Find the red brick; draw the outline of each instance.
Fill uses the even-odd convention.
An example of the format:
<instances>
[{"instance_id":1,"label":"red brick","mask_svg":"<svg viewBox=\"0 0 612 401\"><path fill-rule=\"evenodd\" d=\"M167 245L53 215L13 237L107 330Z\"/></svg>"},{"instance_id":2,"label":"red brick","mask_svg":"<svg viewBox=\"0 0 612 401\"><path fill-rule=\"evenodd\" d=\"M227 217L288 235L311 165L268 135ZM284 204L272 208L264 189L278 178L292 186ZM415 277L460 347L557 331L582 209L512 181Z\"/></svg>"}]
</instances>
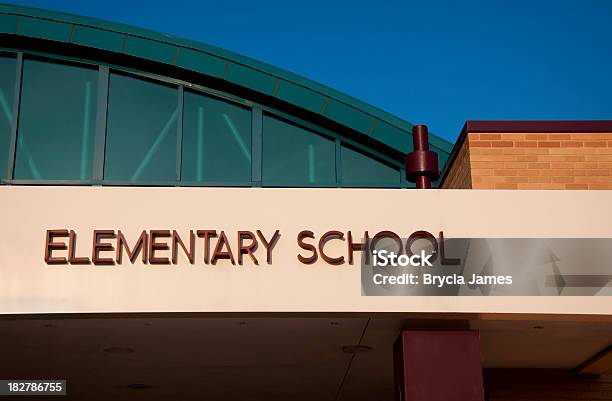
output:
<instances>
[{"instance_id":1,"label":"red brick","mask_svg":"<svg viewBox=\"0 0 612 401\"><path fill-rule=\"evenodd\" d=\"M518 183L517 186L519 190L531 190L542 189L542 184L538 183Z\"/></svg>"},{"instance_id":2,"label":"red brick","mask_svg":"<svg viewBox=\"0 0 612 401\"><path fill-rule=\"evenodd\" d=\"M515 147L524 148L528 148L537 147L537 142L518 141L517 141L513 144L515 144Z\"/></svg>"},{"instance_id":3,"label":"red brick","mask_svg":"<svg viewBox=\"0 0 612 401\"><path fill-rule=\"evenodd\" d=\"M505 182L505 177L493 176L473 176L472 179L473 183L496 183Z\"/></svg>"},{"instance_id":4,"label":"red brick","mask_svg":"<svg viewBox=\"0 0 612 401\"><path fill-rule=\"evenodd\" d=\"M536 155L521 155L516 157L516 160L519 161L529 162L533 162L537 161L538 156Z\"/></svg>"},{"instance_id":5,"label":"red brick","mask_svg":"<svg viewBox=\"0 0 612 401\"><path fill-rule=\"evenodd\" d=\"M494 175L494 170L492 169L472 169L471 172L472 172L472 176L489 176Z\"/></svg>"},{"instance_id":6,"label":"red brick","mask_svg":"<svg viewBox=\"0 0 612 401\"><path fill-rule=\"evenodd\" d=\"M538 161L565 162L563 161L572 162L578 162L583 160L584 156L578 155L566 155L554 154L551 154L547 155L538 155Z\"/></svg>"},{"instance_id":7,"label":"red brick","mask_svg":"<svg viewBox=\"0 0 612 401\"><path fill-rule=\"evenodd\" d=\"M610 161L611 159L612 158L608 155L601 154L598 154L594 155L585 155L585 161Z\"/></svg>"},{"instance_id":8,"label":"red brick","mask_svg":"<svg viewBox=\"0 0 612 401\"><path fill-rule=\"evenodd\" d=\"M572 139L581 140L612 140L612 134L608 133L594 133L592 134L576 133L570 135Z\"/></svg>"},{"instance_id":9,"label":"red brick","mask_svg":"<svg viewBox=\"0 0 612 401\"><path fill-rule=\"evenodd\" d=\"M537 143L538 145L538 147L549 148L557 148L561 146L559 141L541 141Z\"/></svg>"},{"instance_id":10,"label":"red brick","mask_svg":"<svg viewBox=\"0 0 612 401\"><path fill-rule=\"evenodd\" d=\"M492 162L509 161L513 161L515 160L515 156L511 155L473 155L471 158L472 161L488 161Z\"/></svg>"},{"instance_id":11,"label":"red brick","mask_svg":"<svg viewBox=\"0 0 612 401\"><path fill-rule=\"evenodd\" d=\"M542 185L542 189L549 190L560 190L565 189L565 185L567 184L553 183L545 183L543 184Z\"/></svg>"},{"instance_id":12,"label":"red brick","mask_svg":"<svg viewBox=\"0 0 612 401\"><path fill-rule=\"evenodd\" d=\"M556 177L558 176L555 176L551 177L551 182L554 183L574 183L575 177L569 176L564 176Z\"/></svg>"},{"instance_id":13,"label":"red brick","mask_svg":"<svg viewBox=\"0 0 612 401\"><path fill-rule=\"evenodd\" d=\"M522 169L517 171L517 176L539 176L540 174L540 170L534 169Z\"/></svg>"},{"instance_id":14,"label":"red brick","mask_svg":"<svg viewBox=\"0 0 612 401\"><path fill-rule=\"evenodd\" d=\"M546 170L542 170L541 173L542 175L551 176L567 176L572 175L572 170L570 169L548 169Z\"/></svg>"},{"instance_id":15,"label":"red brick","mask_svg":"<svg viewBox=\"0 0 612 401\"><path fill-rule=\"evenodd\" d=\"M561 147L575 148L582 147L583 147L583 142L575 141L562 141L561 143Z\"/></svg>"},{"instance_id":16,"label":"red brick","mask_svg":"<svg viewBox=\"0 0 612 401\"><path fill-rule=\"evenodd\" d=\"M549 153L552 154L566 155L570 155L577 156L575 155L593 154L595 150L596 149L578 148L549 148Z\"/></svg>"},{"instance_id":17,"label":"red brick","mask_svg":"<svg viewBox=\"0 0 612 401\"><path fill-rule=\"evenodd\" d=\"M504 140L510 140L514 141L521 140L525 140L525 134L512 134L505 133L501 134L501 139Z\"/></svg>"},{"instance_id":18,"label":"red brick","mask_svg":"<svg viewBox=\"0 0 612 401\"><path fill-rule=\"evenodd\" d=\"M518 189L517 184L515 183L496 183L495 185L495 189L510 189L510 190L514 189L514 190Z\"/></svg>"},{"instance_id":19,"label":"red brick","mask_svg":"<svg viewBox=\"0 0 612 401\"><path fill-rule=\"evenodd\" d=\"M495 189L495 184L491 183L473 183L472 189Z\"/></svg>"},{"instance_id":20,"label":"red brick","mask_svg":"<svg viewBox=\"0 0 612 401\"><path fill-rule=\"evenodd\" d=\"M508 183L527 183L529 177L523 176L514 176L512 177L504 177L504 181Z\"/></svg>"},{"instance_id":21,"label":"red brick","mask_svg":"<svg viewBox=\"0 0 612 401\"><path fill-rule=\"evenodd\" d=\"M532 147L530 148L524 148L525 150L525 154L545 155L549 154L551 149L549 148L542 148Z\"/></svg>"},{"instance_id":22,"label":"red brick","mask_svg":"<svg viewBox=\"0 0 612 401\"><path fill-rule=\"evenodd\" d=\"M513 169L526 169L528 165L528 163L527 162L513 161L509 161L504 163L504 168Z\"/></svg>"},{"instance_id":23,"label":"red brick","mask_svg":"<svg viewBox=\"0 0 612 401\"><path fill-rule=\"evenodd\" d=\"M550 163L540 162L537 162L533 163L529 163L528 166L529 169L546 169L550 168Z\"/></svg>"},{"instance_id":24,"label":"red brick","mask_svg":"<svg viewBox=\"0 0 612 401\"><path fill-rule=\"evenodd\" d=\"M591 148L595 147L599 148L600 147L606 147L607 145L605 141L585 141L584 143L584 147L591 147Z\"/></svg>"},{"instance_id":25,"label":"red brick","mask_svg":"<svg viewBox=\"0 0 612 401\"><path fill-rule=\"evenodd\" d=\"M612 178L607 176L577 176L575 182L580 183L599 183L604 184L612 182Z\"/></svg>"},{"instance_id":26,"label":"red brick","mask_svg":"<svg viewBox=\"0 0 612 401\"><path fill-rule=\"evenodd\" d=\"M517 171L512 169L501 169L497 170L494 170L494 175L499 176L515 176L517 175Z\"/></svg>"},{"instance_id":27,"label":"red brick","mask_svg":"<svg viewBox=\"0 0 612 401\"><path fill-rule=\"evenodd\" d=\"M491 143L492 147L512 147L514 146L514 142L510 141L494 141L492 142Z\"/></svg>"},{"instance_id":28,"label":"red brick","mask_svg":"<svg viewBox=\"0 0 612 401\"><path fill-rule=\"evenodd\" d=\"M478 147L469 150L470 156L475 155L499 155L503 154L503 149L483 148Z\"/></svg>"},{"instance_id":29,"label":"red brick","mask_svg":"<svg viewBox=\"0 0 612 401\"><path fill-rule=\"evenodd\" d=\"M528 177L528 182L531 183L547 183L551 182L551 177L547 176L532 176Z\"/></svg>"},{"instance_id":30,"label":"red brick","mask_svg":"<svg viewBox=\"0 0 612 401\"><path fill-rule=\"evenodd\" d=\"M507 147L509 148L495 148L502 151L504 155L525 155L526 153L526 148L511 148Z\"/></svg>"},{"instance_id":31,"label":"red brick","mask_svg":"<svg viewBox=\"0 0 612 401\"><path fill-rule=\"evenodd\" d=\"M472 161L471 164L471 168L475 169L480 168L494 168L492 169L499 168L503 168L504 166L504 162L502 161L496 161L498 162L492 161Z\"/></svg>"},{"instance_id":32,"label":"red brick","mask_svg":"<svg viewBox=\"0 0 612 401\"><path fill-rule=\"evenodd\" d=\"M598 163L596 162L576 162L574 167L576 168L593 169L598 167Z\"/></svg>"},{"instance_id":33,"label":"red brick","mask_svg":"<svg viewBox=\"0 0 612 401\"><path fill-rule=\"evenodd\" d=\"M567 184L566 185L566 189L571 190L585 190L589 189L588 186L588 184L583 184L569 183Z\"/></svg>"},{"instance_id":34,"label":"red brick","mask_svg":"<svg viewBox=\"0 0 612 401\"><path fill-rule=\"evenodd\" d=\"M570 140L571 138L572 137L568 134L548 134L548 135L547 139L552 140Z\"/></svg>"},{"instance_id":35,"label":"red brick","mask_svg":"<svg viewBox=\"0 0 612 401\"><path fill-rule=\"evenodd\" d=\"M586 175L589 176L610 176L610 170L608 169L589 169L591 170L586 170Z\"/></svg>"},{"instance_id":36,"label":"red brick","mask_svg":"<svg viewBox=\"0 0 612 401\"><path fill-rule=\"evenodd\" d=\"M491 142L489 141L472 141L470 140L469 146L472 147L491 147Z\"/></svg>"},{"instance_id":37,"label":"red brick","mask_svg":"<svg viewBox=\"0 0 612 401\"><path fill-rule=\"evenodd\" d=\"M574 162L566 161L556 161L550 163L550 167L554 169L565 168L572 168L576 165L575 164Z\"/></svg>"}]
</instances>

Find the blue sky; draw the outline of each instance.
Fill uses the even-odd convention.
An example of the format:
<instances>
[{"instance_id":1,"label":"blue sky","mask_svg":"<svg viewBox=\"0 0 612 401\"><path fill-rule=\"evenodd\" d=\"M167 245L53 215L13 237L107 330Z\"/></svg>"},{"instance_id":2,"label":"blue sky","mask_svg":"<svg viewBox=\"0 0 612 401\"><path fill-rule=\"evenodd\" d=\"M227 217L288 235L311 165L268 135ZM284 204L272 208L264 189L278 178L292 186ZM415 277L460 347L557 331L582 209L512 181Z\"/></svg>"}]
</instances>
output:
<instances>
[{"instance_id":1,"label":"blue sky","mask_svg":"<svg viewBox=\"0 0 612 401\"><path fill-rule=\"evenodd\" d=\"M215 45L278 66L340 90L411 122L428 124L432 132L453 142L466 119L612 119L612 1L550 1L546 0L514 1L346 1L320 0L298 1L240 1L236 0L156 1L13 0L8 2L100 18L164 32Z\"/></svg>"}]
</instances>

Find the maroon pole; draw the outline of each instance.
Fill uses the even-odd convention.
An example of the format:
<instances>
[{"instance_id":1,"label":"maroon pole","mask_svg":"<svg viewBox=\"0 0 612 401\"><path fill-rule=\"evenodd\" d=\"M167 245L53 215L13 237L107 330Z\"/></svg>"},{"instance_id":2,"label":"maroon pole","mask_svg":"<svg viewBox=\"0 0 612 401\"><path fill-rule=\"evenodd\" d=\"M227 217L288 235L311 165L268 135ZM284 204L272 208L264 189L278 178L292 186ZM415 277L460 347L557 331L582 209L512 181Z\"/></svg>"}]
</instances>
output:
<instances>
[{"instance_id":1,"label":"maroon pole","mask_svg":"<svg viewBox=\"0 0 612 401\"><path fill-rule=\"evenodd\" d=\"M417 125L413 127L413 151L406 155L405 161L406 177L408 181L416 183L416 187L420 189L427 189L431 188L431 181L438 179L440 175L438 165L438 158L436 153L429 150L428 135L428 129L426 125Z\"/></svg>"},{"instance_id":2,"label":"maroon pole","mask_svg":"<svg viewBox=\"0 0 612 401\"><path fill-rule=\"evenodd\" d=\"M483 378L481 362L479 331L444 331L415 330L402 332L394 345L395 401L483 401Z\"/></svg>"}]
</instances>

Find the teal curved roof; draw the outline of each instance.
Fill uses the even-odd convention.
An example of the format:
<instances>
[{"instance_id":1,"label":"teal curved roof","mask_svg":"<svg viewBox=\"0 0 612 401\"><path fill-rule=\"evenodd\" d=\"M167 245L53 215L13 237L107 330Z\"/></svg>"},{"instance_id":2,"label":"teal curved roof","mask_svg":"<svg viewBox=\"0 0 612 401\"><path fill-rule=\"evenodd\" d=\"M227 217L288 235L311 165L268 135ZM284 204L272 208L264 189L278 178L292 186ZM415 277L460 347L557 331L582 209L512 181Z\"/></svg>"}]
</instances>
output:
<instances>
[{"instance_id":1,"label":"teal curved roof","mask_svg":"<svg viewBox=\"0 0 612 401\"><path fill-rule=\"evenodd\" d=\"M17 35L79 45L136 57L178 67L221 79L284 101L337 122L405 154L412 150L411 132L412 124L364 102L298 75L252 59L212 46L148 30L91 18L39 9L0 4L0 33ZM452 144L432 134L429 143L439 153L442 165L452 150Z\"/></svg>"}]
</instances>

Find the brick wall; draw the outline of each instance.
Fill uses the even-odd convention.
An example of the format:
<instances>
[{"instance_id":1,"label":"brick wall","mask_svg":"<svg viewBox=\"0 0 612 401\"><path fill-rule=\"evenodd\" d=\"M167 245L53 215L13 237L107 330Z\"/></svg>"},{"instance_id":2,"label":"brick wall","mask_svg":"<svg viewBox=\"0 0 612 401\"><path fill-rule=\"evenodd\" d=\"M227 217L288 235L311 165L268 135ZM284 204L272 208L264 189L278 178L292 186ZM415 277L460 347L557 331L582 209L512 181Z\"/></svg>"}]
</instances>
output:
<instances>
[{"instance_id":1,"label":"brick wall","mask_svg":"<svg viewBox=\"0 0 612 401\"><path fill-rule=\"evenodd\" d=\"M472 188L472 180L470 164L470 154L468 146L466 141L461 147L453 163L452 168L448 173L445 182L446 188L464 189L468 189Z\"/></svg>"},{"instance_id":2,"label":"brick wall","mask_svg":"<svg viewBox=\"0 0 612 401\"><path fill-rule=\"evenodd\" d=\"M584 401L605 400L612 400L612 375L598 376L579 375L567 370L545 369L484 369L484 376L486 401L569 401L580 400Z\"/></svg>"},{"instance_id":3,"label":"brick wall","mask_svg":"<svg viewBox=\"0 0 612 401\"><path fill-rule=\"evenodd\" d=\"M469 174L472 189L580 189L585 190L612 189L612 133L474 133L466 132L463 143L443 181L442 188L464 188L465 179L461 180L456 179L466 168L463 153L468 154Z\"/></svg>"}]
</instances>

